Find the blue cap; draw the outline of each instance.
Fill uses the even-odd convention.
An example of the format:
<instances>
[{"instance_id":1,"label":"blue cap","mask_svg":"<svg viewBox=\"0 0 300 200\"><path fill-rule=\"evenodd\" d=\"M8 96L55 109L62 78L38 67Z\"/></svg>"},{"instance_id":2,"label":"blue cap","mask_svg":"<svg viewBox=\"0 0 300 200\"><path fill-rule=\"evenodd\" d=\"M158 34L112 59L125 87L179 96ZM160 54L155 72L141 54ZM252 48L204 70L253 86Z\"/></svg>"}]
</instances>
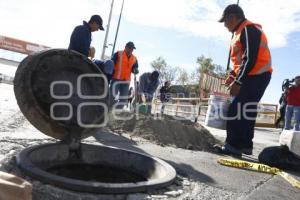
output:
<instances>
[{"instance_id":1,"label":"blue cap","mask_svg":"<svg viewBox=\"0 0 300 200\"><path fill-rule=\"evenodd\" d=\"M244 13L242 9L239 5L235 4L230 4L232 5L228 5L224 10L222 16L218 21L220 22L224 22L226 16L230 15L231 14L239 14L244 15Z\"/></svg>"},{"instance_id":2,"label":"blue cap","mask_svg":"<svg viewBox=\"0 0 300 200\"><path fill-rule=\"evenodd\" d=\"M95 22L99 25L99 29L103 31L104 31L103 25L103 21L101 17L98 15L95 15L91 16L91 17L89 21L90 22Z\"/></svg>"},{"instance_id":3,"label":"blue cap","mask_svg":"<svg viewBox=\"0 0 300 200\"><path fill-rule=\"evenodd\" d=\"M133 42L129 41L129 43L128 41L125 47L127 47L131 49L136 49L136 48Z\"/></svg>"}]
</instances>

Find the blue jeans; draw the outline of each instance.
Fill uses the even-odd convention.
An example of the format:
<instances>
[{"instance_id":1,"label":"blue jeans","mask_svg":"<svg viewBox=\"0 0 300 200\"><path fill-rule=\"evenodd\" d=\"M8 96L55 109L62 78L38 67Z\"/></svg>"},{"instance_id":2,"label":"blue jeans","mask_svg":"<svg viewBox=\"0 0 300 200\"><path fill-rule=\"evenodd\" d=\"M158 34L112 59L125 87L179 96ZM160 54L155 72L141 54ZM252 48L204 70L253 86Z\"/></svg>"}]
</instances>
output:
<instances>
[{"instance_id":1,"label":"blue jeans","mask_svg":"<svg viewBox=\"0 0 300 200\"><path fill-rule=\"evenodd\" d=\"M118 104L117 107L118 109L122 109L126 104L127 106L128 98L129 98L128 94L129 90L129 86L130 82L128 81L122 81L114 79L113 79L110 86L110 101L111 105ZM118 98L118 99L115 98L119 97Z\"/></svg>"},{"instance_id":2,"label":"blue jeans","mask_svg":"<svg viewBox=\"0 0 300 200\"><path fill-rule=\"evenodd\" d=\"M299 131L300 117L300 106L297 106L287 105L286 109L285 118L285 129L289 130L290 128L291 130L291 121L293 115L294 117L294 130Z\"/></svg>"}]
</instances>

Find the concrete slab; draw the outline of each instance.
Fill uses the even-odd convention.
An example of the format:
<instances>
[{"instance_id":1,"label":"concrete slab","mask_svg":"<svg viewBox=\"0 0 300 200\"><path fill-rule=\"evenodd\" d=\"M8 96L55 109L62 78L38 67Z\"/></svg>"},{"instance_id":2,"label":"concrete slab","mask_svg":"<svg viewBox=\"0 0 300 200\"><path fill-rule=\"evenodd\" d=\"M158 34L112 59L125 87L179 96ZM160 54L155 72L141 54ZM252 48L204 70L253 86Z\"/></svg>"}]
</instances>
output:
<instances>
[{"instance_id":1,"label":"concrete slab","mask_svg":"<svg viewBox=\"0 0 300 200\"><path fill-rule=\"evenodd\" d=\"M128 138L122 139L123 137L119 135L119 142L117 142L116 135L108 134L100 134L99 132L96 138L101 138L105 145L110 145L137 151L147 153L165 160L174 166L178 172L185 175L193 180L219 188L236 192L247 193L253 190L259 182L263 182L272 178L272 175L265 174L231 168L222 166L216 162L222 156L206 152L186 150L184 149L178 149L170 147L163 147L143 141L132 145L132 142L128 143L127 144ZM114 139L110 139L112 136Z\"/></svg>"}]
</instances>

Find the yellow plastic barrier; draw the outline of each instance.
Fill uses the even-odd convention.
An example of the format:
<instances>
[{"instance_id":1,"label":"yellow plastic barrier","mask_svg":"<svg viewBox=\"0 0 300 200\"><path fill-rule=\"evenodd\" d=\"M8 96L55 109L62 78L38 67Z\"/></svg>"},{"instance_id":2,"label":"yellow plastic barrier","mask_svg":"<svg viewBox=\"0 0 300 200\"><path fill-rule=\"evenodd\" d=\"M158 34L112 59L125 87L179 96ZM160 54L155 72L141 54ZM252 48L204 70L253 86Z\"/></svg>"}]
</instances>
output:
<instances>
[{"instance_id":1,"label":"yellow plastic barrier","mask_svg":"<svg viewBox=\"0 0 300 200\"><path fill-rule=\"evenodd\" d=\"M262 172L276 175L280 175L283 178L293 186L299 189L300 189L300 182L287 173L277 168L268 166L263 164L245 161L232 159L219 159L218 162L220 164L226 166L232 167L245 169L249 170Z\"/></svg>"}]
</instances>

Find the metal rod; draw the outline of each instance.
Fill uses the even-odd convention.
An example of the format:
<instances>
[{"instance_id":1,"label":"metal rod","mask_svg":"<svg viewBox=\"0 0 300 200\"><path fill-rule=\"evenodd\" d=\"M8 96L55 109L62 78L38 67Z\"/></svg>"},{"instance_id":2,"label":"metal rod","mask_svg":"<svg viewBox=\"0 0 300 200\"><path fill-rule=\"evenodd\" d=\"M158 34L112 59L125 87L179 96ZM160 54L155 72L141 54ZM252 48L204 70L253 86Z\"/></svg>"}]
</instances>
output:
<instances>
[{"instance_id":1,"label":"metal rod","mask_svg":"<svg viewBox=\"0 0 300 200\"><path fill-rule=\"evenodd\" d=\"M111 57L113 57L114 52L116 44L118 34L121 20L123 10L124 4L124 0L123 0L121 9L118 22L117 28L115 36L115 39L113 44L112 53Z\"/></svg>"},{"instance_id":2,"label":"metal rod","mask_svg":"<svg viewBox=\"0 0 300 200\"><path fill-rule=\"evenodd\" d=\"M114 0L112 0L111 5L111 7L109 15L108 23L106 32L104 41L102 51L101 60L104 60L105 52L105 51L107 47L107 40L109 32L110 25L112 13L114 2Z\"/></svg>"}]
</instances>

